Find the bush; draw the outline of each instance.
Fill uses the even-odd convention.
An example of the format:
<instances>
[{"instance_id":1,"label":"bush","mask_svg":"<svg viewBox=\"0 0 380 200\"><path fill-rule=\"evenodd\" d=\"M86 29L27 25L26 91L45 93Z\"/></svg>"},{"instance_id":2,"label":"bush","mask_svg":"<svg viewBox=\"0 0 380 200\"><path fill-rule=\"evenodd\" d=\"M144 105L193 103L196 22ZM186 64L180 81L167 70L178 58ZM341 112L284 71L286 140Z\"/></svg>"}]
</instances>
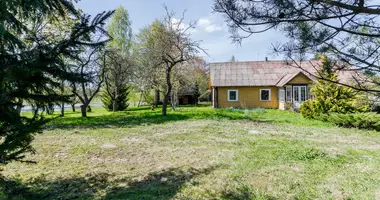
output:
<instances>
[{"instance_id":1,"label":"bush","mask_svg":"<svg viewBox=\"0 0 380 200\"><path fill-rule=\"evenodd\" d=\"M315 119L322 115L334 113L339 113L343 114L361 112L366 112L368 111L367 107L356 107L351 103L347 100L346 102L344 99L338 99L320 100L316 99L318 100L309 100L304 102L301 106L300 111L303 117Z\"/></svg>"},{"instance_id":2,"label":"bush","mask_svg":"<svg viewBox=\"0 0 380 200\"><path fill-rule=\"evenodd\" d=\"M320 75L326 79L332 81L327 81L323 79L319 79L314 85L311 90L311 92L315 98L307 101L302 104L300 109L301 113L304 117L311 118L316 118L320 115L324 114L337 113L352 113L364 111L368 110L368 107L365 107L364 104L358 104L359 96L350 88L336 84L334 81L338 81L338 77L337 73L333 71L333 64L325 55L321 60L322 64L321 69L318 70Z\"/></svg>"},{"instance_id":3,"label":"bush","mask_svg":"<svg viewBox=\"0 0 380 200\"><path fill-rule=\"evenodd\" d=\"M318 119L325 121L327 121L339 126L350 128L355 128L364 129L375 130L380 131L380 116L376 113L370 112L372 113L369 112L365 113L359 113L343 114L335 113L328 115L320 115Z\"/></svg>"},{"instance_id":4,"label":"bush","mask_svg":"<svg viewBox=\"0 0 380 200\"><path fill-rule=\"evenodd\" d=\"M380 131L380 115L374 112L361 112L361 109L357 109L359 112L351 113L340 113L336 112L326 113L320 113L318 109L315 105L315 102L311 101L307 101L302 104L301 109L302 116L322 121L329 122L338 126L349 128L354 128L374 130Z\"/></svg>"},{"instance_id":5,"label":"bush","mask_svg":"<svg viewBox=\"0 0 380 200\"><path fill-rule=\"evenodd\" d=\"M303 117L310 118L312 119L316 117L313 116L316 114L314 107L313 101L312 100L308 100L304 102L303 102L300 108L300 111Z\"/></svg>"}]
</instances>

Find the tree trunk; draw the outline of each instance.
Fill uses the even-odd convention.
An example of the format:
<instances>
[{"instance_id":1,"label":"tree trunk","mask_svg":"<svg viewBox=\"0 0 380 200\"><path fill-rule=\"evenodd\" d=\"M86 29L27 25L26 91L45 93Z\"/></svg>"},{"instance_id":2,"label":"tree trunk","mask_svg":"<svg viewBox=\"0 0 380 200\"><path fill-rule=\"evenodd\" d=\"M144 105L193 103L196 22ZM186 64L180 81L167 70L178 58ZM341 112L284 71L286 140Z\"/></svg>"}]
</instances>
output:
<instances>
[{"instance_id":1,"label":"tree trunk","mask_svg":"<svg viewBox=\"0 0 380 200\"><path fill-rule=\"evenodd\" d=\"M137 107L140 107L143 96L143 90L140 95L140 96Z\"/></svg>"},{"instance_id":2,"label":"tree trunk","mask_svg":"<svg viewBox=\"0 0 380 200\"><path fill-rule=\"evenodd\" d=\"M59 116L63 117L64 115L64 102L62 102L61 105L61 115Z\"/></svg>"},{"instance_id":3,"label":"tree trunk","mask_svg":"<svg viewBox=\"0 0 380 200\"><path fill-rule=\"evenodd\" d=\"M167 107L169 100L170 95L169 90L168 88L168 90L164 97L162 108L162 116L166 116L167 114Z\"/></svg>"},{"instance_id":4,"label":"tree trunk","mask_svg":"<svg viewBox=\"0 0 380 200\"><path fill-rule=\"evenodd\" d=\"M113 101L112 99L113 105L113 112L117 111L116 110L116 99L114 99Z\"/></svg>"},{"instance_id":5,"label":"tree trunk","mask_svg":"<svg viewBox=\"0 0 380 200\"><path fill-rule=\"evenodd\" d=\"M177 98L176 94L172 94L171 97L171 102L172 110L175 111L177 104Z\"/></svg>"},{"instance_id":6,"label":"tree trunk","mask_svg":"<svg viewBox=\"0 0 380 200\"><path fill-rule=\"evenodd\" d=\"M162 108L162 116L166 116L167 114L167 106L169 102L169 100L171 93L172 89L171 78L171 71L172 67L167 64L166 73L166 81L167 89L166 94L165 94L163 103Z\"/></svg>"},{"instance_id":7,"label":"tree trunk","mask_svg":"<svg viewBox=\"0 0 380 200\"><path fill-rule=\"evenodd\" d=\"M156 89L155 92L155 102L154 103L155 107L157 107L159 103L160 99L160 93L159 89Z\"/></svg>"},{"instance_id":8,"label":"tree trunk","mask_svg":"<svg viewBox=\"0 0 380 200\"><path fill-rule=\"evenodd\" d=\"M86 105L82 105L80 106L81 110L82 117L87 117L87 106Z\"/></svg>"},{"instance_id":9,"label":"tree trunk","mask_svg":"<svg viewBox=\"0 0 380 200\"><path fill-rule=\"evenodd\" d=\"M61 112L60 116L63 117L64 115L64 102L61 102ZM65 91L64 86L64 80L62 80L61 87L61 91L63 96Z\"/></svg>"},{"instance_id":10,"label":"tree trunk","mask_svg":"<svg viewBox=\"0 0 380 200\"><path fill-rule=\"evenodd\" d=\"M72 112L76 112L75 108L75 104L71 104L72 110Z\"/></svg>"}]
</instances>

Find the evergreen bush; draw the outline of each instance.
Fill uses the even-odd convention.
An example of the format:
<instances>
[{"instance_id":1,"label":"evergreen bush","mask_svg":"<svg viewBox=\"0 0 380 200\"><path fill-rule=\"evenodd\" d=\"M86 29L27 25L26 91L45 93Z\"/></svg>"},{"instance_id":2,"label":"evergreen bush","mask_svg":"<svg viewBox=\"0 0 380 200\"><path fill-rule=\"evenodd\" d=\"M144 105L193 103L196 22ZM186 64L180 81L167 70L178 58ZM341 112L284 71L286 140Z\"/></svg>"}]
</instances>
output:
<instances>
[{"instance_id":1,"label":"evergreen bush","mask_svg":"<svg viewBox=\"0 0 380 200\"><path fill-rule=\"evenodd\" d=\"M314 85L311 90L311 92L314 98L303 103L300 110L303 116L309 118L318 118L318 116L322 114L339 113L351 113L363 111L366 111L367 109L363 107L358 107L356 104L357 97L353 90L350 88L336 84L338 80L337 73L333 71L333 63L325 56L321 56L322 63L321 68L318 72L325 79L319 79Z\"/></svg>"},{"instance_id":2,"label":"evergreen bush","mask_svg":"<svg viewBox=\"0 0 380 200\"><path fill-rule=\"evenodd\" d=\"M106 90L104 90L101 95L101 100L105 108L109 111L122 111L128 108L129 105L128 100L129 90L129 86L125 85L123 87L119 87L118 91L116 91L118 95L112 95L113 96L117 96L116 99L112 99L111 95L110 96Z\"/></svg>"},{"instance_id":3,"label":"evergreen bush","mask_svg":"<svg viewBox=\"0 0 380 200\"><path fill-rule=\"evenodd\" d=\"M335 113L328 115L323 115L319 116L319 120L327 121L339 126L350 128L355 128L364 129L375 130L380 131L380 116L376 113L372 112L369 112L365 113L357 113L345 114Z\"/></svg>"}]
</instances>

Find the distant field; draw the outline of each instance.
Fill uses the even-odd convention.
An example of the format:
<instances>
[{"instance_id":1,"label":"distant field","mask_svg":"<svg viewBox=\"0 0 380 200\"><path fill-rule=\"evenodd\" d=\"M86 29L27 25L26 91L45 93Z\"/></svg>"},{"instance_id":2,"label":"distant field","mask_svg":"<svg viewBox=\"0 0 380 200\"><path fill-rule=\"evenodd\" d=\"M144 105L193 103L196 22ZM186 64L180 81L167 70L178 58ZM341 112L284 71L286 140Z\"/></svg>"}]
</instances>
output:
<instances>
[{"instance_id":1,"label":"distant field","mask_svg":"<svg viewBox=\"0 0 380 200\"><path fill-rule=\"evenodd\" d=\"M302 118L299 114L286 111L257 109L245 110L212 109L208 107L181 107L174 111L170 111L167 117L161 117L159 108L152 112L148 106L116 113L107 112L101 108L95 108L88 118L80 118L80 113L67 112L65 117L56 119L48 124L44 132L36 137L33 145L37 153L27 157L38 164L29 164L13 163L5 167L2 173L9 180L0 198L29 199L380 199L380 132L340 128L321 122Z\"/></svg>"}]
</instances>

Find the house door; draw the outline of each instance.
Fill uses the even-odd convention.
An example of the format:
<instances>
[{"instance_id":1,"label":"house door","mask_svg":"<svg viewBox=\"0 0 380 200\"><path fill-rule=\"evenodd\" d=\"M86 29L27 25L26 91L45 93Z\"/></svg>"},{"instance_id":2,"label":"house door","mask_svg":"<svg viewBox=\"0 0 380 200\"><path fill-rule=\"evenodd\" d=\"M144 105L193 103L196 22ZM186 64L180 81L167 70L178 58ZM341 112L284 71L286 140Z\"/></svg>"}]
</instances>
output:
<instances>
[{"instance_id":1,"label":"house door","mask_svg":"<svg viewBox=\"0 0 380 200\"><path fill-rule=\"evenodd\" d=\"M302 102L307 100L307 86L293 86L293 101L296 106L299 107Z\"/></svg>"}]
</instances>

